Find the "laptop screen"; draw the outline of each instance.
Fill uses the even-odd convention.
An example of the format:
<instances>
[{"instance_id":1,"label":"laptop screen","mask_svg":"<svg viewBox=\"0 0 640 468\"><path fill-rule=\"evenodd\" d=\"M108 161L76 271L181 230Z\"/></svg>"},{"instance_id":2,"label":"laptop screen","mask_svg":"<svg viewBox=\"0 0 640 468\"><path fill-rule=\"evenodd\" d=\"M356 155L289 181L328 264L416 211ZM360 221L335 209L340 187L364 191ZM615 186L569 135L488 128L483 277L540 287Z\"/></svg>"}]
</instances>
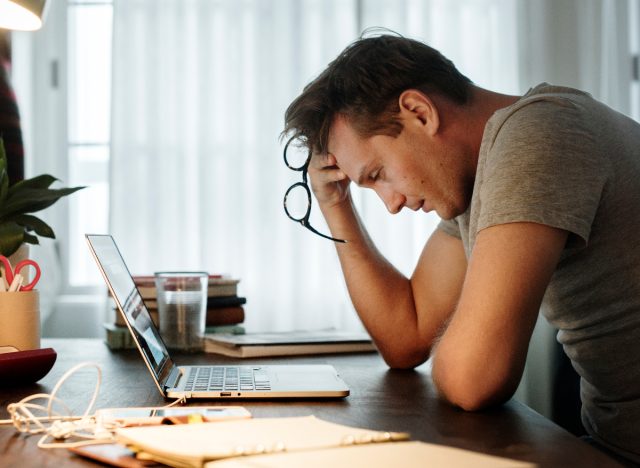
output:
<instances>
[{"instance_id":1,"label":"laptop screen","mask_svg":"<svg viewBox=\"0 0 640 468\"><path fill-rule=\"evenodd\" d=\"M172 363L165 345L157 328L152 321L149 313L115 242L110 235L86 235L87 239L105 279L121 311L122 311L149 366L155 375L156 381L160 381L160 374L167 363Z\"/></svg>"}]
</instances>

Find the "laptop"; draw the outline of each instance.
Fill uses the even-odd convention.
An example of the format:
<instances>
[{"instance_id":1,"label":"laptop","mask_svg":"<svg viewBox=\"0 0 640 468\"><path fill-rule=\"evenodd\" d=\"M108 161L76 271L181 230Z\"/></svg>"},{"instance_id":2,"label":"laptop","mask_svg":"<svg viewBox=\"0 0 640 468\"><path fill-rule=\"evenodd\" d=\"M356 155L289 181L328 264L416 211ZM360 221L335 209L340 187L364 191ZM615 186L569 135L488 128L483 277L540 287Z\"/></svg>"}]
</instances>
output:
<instances>
[{"instance_id":1,"label":"laptop","mask_svg":"<svg viewBox=\"0 0 640 468\"><path fill-rule=\"evenodd\" d=\"M244 365L178 366L171 357L158 329L154 324L120 252L112 236L87 234L86 239L97 264L157 387L165 398L250 399L267 398L335 398L349 396L349 388L331 365Z\"/></svg>"}]
</instances>

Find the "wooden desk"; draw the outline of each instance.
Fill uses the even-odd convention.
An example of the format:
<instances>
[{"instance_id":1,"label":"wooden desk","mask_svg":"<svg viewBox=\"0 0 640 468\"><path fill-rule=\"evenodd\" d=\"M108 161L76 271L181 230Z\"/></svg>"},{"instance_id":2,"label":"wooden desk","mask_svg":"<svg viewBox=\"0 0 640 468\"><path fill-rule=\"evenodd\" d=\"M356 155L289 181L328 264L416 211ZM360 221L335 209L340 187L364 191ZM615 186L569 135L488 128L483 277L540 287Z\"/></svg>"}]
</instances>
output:
<instances>
[{"instance_id":1,"label":"wooden desk","mask_svg":"<svg viewBox=\"0 0 640 468\"><path fill-rule=\"evenodd\" d=\"M458 447L494 455L529 461L548 467L600 467L619 466L609 458L519 402L513 400L499 409L478 413L467 413L443 403L436 394L426 365L415 371L390 371L378 354L359 354L288 358L283 361L301 363L331 363L351 388L351 395L345 399L328 401L286 401L206 402L206 404L240 404L248 408L255 417L315 415L326 420L372 429L410 432L412 439ZM137 351L112 352L99 340L43 340L43 347L53 347L59 355L53 370L38 384L15 388L0 388L0 418L7 418L6 405L37 392L50 392L59 378L74 365L86 361L97 362L102 368L103 380L97 407L159 406L167 403L159 394ZM2 426L0 430L0 466L38 467L53 466L57 468L88 466L99 466L62 450L42 450L36 447L38 436L25 437L16 433L12 427ZM86 404L93 392L95 372L87 371L84 375L69 381L69 389L63 398ZM231 359L204 354L173 356L179 364L235 362ZM276 359L263 359L261 363L284 362ZM76 412L81 413L85 407L77 407Z\"/></svg>"}]
</instances>

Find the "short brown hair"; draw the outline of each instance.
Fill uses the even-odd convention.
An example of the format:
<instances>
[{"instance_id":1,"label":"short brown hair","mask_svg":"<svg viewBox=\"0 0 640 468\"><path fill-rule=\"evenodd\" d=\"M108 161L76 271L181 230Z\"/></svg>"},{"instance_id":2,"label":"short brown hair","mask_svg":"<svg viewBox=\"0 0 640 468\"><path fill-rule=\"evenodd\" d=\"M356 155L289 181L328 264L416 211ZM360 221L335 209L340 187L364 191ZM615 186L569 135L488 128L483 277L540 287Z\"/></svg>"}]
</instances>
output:
<instances>
[{"instance_id":1,"label":"short brown hair","mask_svg":"<svg viewBox=\"0 0 640 468\"><path fill-rule=\"evenodd\" d=\"M351 44L314 80L306 86L301 94L290 104L285 113L285 128L282 134L300 137L313 150L320 153L327 153L329 127L337 115L344 115L360 135L367 137L377 134L396 136L403 130L398 118L398 96L407 89L417 89L425 93L438 93L458 104L467 103L471 81L457 70L453 63L439 52L423 43L397 35L384 34L374 37L360 38Z\"/></svg>"}]
</instances>

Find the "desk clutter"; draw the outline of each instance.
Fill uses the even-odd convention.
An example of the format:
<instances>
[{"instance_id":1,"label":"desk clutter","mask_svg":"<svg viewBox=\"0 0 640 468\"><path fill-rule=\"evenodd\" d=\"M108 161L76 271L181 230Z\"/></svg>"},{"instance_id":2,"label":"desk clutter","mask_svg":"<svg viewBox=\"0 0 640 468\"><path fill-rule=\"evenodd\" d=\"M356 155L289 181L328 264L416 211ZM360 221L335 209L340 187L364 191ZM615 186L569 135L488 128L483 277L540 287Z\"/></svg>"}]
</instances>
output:
<instances>
[{"instance_id":1,"label":"desk clutter","mask_svg":"<svg viewBox=\"0 0 640 468\"><path fill-rule=\"evenodd\" d=\"M8 256L0 255L0 388L37 382L47 374L54 364L57 356L56 352L51 348L40 349L40 309L39 292L35 288L41 276L41 270L38 263L27 258L15 261L15 267ZM31 273L34 279L29 280Z\"/></svg>"},{"instance_id":2,"label":"desk clutter","mask_svg":"<svg viewBox=\"0 0 640 468\"><path fill-rule=\"evenodd\" d=\"M224 333L237 335L246 333L244 327L246 297L238 296L238 289L239 279L223 275L209 275L207 293L207 301L205 333L210 334ZM103 324L106 333L105 340L107 345L112 350L136 348L134 340L127 328L124 320L111 297L114 322ZM132 277L138 289L156 327L160 328L156 285L154 275L136 275Z\"/></svg>"},{"instance_id":3,"label":"desk clutter","mask_svg":"<svg viewBox=\"0 0 640 468\"><path fill-rule=\"evenodd\" d=\"M53 348L33 349L21 351L11 346L0 346L0 388L18 385L23 385L39 381L52 369L57 357L57 353Z\"/></svg>"},{"instance_id":4,"label":"desk clutter","mask_svg":"<svg viewBox=\"0 0 640 468\"><path fill-rule=\"evenodd\" d=\"M103 446L90 446L72 450L76 453L120 466L133 466L122 462L128 457L132 463L138 460L151 461L174 467L188 468L253 467L316 468L363 467L372 468L398 466L405 468L429 467L472 467L477 468L530 467L530 464L417 441L410 441L407 433L368 430L330 422L311 416L297 417L261 418L185 424L124 427L115 430L115 444L110 448ZM110 461L109 452L118 454L117 459Z\"/></svg>"},{"instance_id":5,"label":"desk clutter","mask_svg":"<svg viewBox=\"0 0 640 468\"><path fill-rule=\"evenodd\" d=\"M241 406L216 406L206 407L176 406L183 400L177 400L164 407L144 408L131 407L94 409L102 382L102 372L99 364L84 362L71 368L58 380L50 394L36 393L6 406L11 419L0 421L0 425L12 425L20 434L40 436L37 447L44 449L67 449L78 455L118 467L163 466L182 468L236 468L240 467L307 468L386 468L392 466L407 468L429 467L488 468L521 468L535 466L528 463L417 441L410 441L410 433L366 429L323 420L312 415L305 416L252 418L251 413ZM76 372L95 371L95 386L91 400L81 416L74 415L60 396L64 385Z\"/></svg>"}]
</instances>

